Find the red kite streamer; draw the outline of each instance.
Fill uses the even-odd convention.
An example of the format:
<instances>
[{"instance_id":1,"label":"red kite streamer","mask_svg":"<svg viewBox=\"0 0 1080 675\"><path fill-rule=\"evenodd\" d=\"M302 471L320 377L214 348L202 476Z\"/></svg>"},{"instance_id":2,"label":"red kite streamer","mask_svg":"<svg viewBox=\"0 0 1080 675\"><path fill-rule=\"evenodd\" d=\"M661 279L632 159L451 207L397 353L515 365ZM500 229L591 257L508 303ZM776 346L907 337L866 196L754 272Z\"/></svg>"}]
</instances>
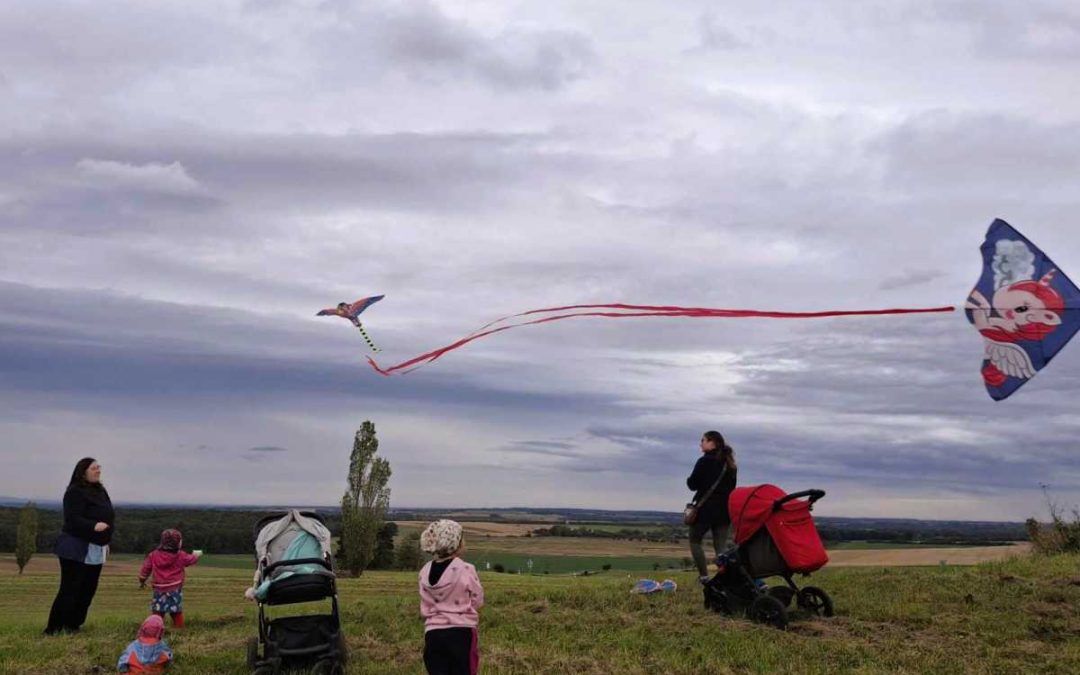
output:
<instances>
[{"instance_id":1,"label":"red kite streamer","mask_svg":"<svg viewBox=\"0 0 1080 675\"><path fill-rule=\"evenodd\" d=\"M641 305L614 303L610 304L583 304L537 309L501 318L482 327L477 331L457 341L395 365L384 368L379 366L370 356L366 359L376 371L385 376L403 373L430 362L475 340L514 328L580 317L621 318L654 317L806 319L851 316L866 316L952 312L956 309L951 306L929 308L862 310L842 310L811 312L796 312ZM566 312L501 326L497 325L507 321L554 312ZM570 310L611 310L607 311L574 311Z\"/></svg>"}]
</instances>

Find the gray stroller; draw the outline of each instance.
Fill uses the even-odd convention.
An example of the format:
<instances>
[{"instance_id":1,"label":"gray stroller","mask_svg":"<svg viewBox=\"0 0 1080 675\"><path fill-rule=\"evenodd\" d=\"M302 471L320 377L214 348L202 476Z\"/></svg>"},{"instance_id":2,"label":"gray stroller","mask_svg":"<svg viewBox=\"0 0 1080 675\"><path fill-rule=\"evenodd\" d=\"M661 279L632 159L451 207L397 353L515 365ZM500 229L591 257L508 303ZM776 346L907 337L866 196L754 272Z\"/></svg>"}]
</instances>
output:
<instances>
[{"instance_id":1,"label":"gray stroller","mask_svg":"<svg viewBox=\"0 0 1080 675\"><path fill-rule=\"evenodd\" d=\"M313 512L292 511L265 516L254 525L256 570L250 595L258 604L258 638L249 638L247 656L249 668L257 675L274 675L303 668L317 675L343 675L346 658L345 642L342 633L331 551L331 536L322 519ZM269 618L267 607L316 602L330 600L330 613Z\"/></svg>"}]
</instances>

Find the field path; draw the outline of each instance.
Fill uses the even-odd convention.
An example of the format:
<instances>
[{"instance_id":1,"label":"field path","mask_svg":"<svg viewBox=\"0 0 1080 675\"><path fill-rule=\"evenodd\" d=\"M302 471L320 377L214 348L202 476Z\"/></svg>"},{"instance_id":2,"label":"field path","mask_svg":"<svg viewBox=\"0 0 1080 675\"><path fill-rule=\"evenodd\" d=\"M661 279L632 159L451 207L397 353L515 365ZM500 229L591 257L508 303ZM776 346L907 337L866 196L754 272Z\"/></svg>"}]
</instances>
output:
<instances>
[{"instance_id":1,"label":"field path","mask_svg":"<svg viewBox=\"0 0 1080 675\"><path fill-rule=\"evenodd\" d=\"M992 561L998 561L1029 552L1030 542L1017 542L1009 546L967 547L951 548L925 548L854 550L850 549L830 551L830 566L846 567L869 566L880 566L884 567L938 565L943 561L949 565L970 565Z\"/></svg>"}]
</instances>

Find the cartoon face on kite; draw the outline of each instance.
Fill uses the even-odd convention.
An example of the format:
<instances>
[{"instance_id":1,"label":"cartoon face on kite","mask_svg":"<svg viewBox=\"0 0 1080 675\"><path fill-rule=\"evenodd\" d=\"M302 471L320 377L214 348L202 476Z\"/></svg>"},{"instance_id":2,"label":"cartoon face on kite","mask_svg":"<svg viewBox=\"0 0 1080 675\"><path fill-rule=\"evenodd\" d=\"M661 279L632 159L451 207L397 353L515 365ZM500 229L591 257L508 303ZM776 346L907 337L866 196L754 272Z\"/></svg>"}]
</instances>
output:
<instances>
[{"instance_id":1,"label":"cartoon face on kite","mask_svg":"<svg viewBox=\"0 0 1080 675\"><path fill-rule=\"evenodd\" d=\"M1038 281L1022 281L999 289L994 293L992 303L988 303L983 295L977 290L972 291L966 307L973 310L973 321L977 328L989 339L997 339L1010 342L1018 340L1041 340L1062 324L1063 297L1050 285L1056 270L1051 270Z\"/></svg>"},{"instance_id":2,"label":"cartoon face on kite","mask_svg":"<svg viewBox=\"0 0 1080 675\"><path fill-rule=\"evenodd\" d=\"M996 401L1006 398L1043 368L1080 327L1080 319L1067 310L1076 306L1080 292L1045 254L1004 221L995 220L982 247L984 268L982 276L965 304L969 320L984 338L985 356L981 372L988 391Z\"/></svg>"}]
</instances>

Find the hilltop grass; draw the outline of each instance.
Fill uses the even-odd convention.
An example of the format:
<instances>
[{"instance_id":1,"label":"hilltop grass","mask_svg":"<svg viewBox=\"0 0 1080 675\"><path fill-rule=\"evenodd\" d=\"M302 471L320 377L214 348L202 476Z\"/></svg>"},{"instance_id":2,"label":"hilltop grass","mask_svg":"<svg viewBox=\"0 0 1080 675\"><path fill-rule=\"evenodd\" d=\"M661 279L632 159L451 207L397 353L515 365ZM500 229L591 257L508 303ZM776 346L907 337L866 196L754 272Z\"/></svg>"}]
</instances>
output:
<instances>
[{"instance_id":1,"label":"hilltop grass","mask_svg":"<svg viewBox=\"0 0 1080 675\"><path fill-rule=\"evenodd\" d=\"M499 563L508 571L528 573L528 560L533 561L532 574L571 574L585 572L600 572L606 564L613 571L636 572L650 572L659 568L659 573L683 569L682 558L634 556L573 556L534 554L481 549L467 553L467 557L480 571L486 571L488 562L493 567ZM253 570L253 556L245 554L217 554L205 556L199 566L226 569ZM115 554L111 560L136 565L141 564L143 557L130 554Z\"/></svg>"},{"instance_id":2,"label":"hilltop grass","mask_svg":"<svg viewBox=\"0 0 1080 675\"><path fill-rule=\"evenodd\" d=\"M631 596L625 573L586 577L506 575L480 572L489 598L481 622L482 669L486 673L683 674L718 673L1080 673L1080 554L1048 558L1026 557L971 567L825 569L812 582L828 590L836 602L837 617L823 620L796 615L785 632L705 612L691 574L675 573L681 589L671 596ZM0 673L112 673L116 658L147 613L148 592L139 590L127 570L104 576L87 626L76 636L45 638L39 636L58 581L52 565L41 561L20 578L6 566L0 578ZM416 574L406 572L372 572L340 582L342 610L351 656L349 674L421 674L422 629L417 616ZM190 628L168 636L177 654L174 674L245 674L244 641L255 633L254 608L240 597L251 571L199 565L192 569L184 596Z\"/></svg>"}]
</instances>

